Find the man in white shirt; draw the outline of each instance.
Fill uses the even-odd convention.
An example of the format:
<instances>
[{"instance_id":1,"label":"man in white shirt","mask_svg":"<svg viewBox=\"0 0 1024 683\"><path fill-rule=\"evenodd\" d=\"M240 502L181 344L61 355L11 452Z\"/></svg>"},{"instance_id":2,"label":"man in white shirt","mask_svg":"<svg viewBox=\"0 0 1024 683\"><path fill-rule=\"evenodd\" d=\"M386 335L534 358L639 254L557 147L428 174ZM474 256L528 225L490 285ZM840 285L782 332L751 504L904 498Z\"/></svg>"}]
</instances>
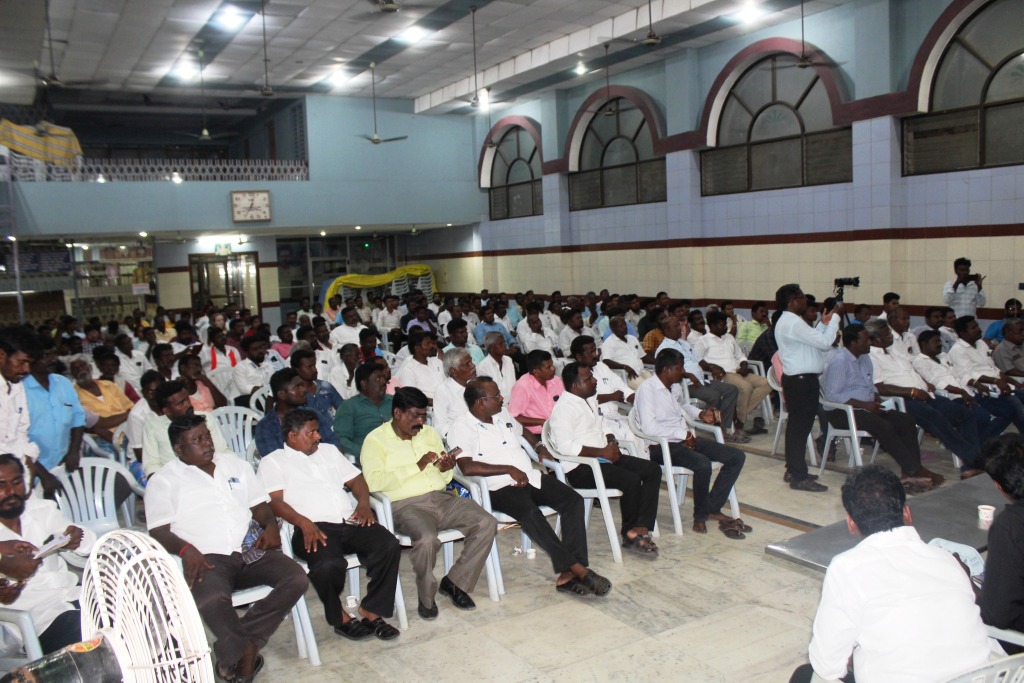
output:
<instances>
[{"instance_id":1,"label":"man in white shirt","mask_svg":"<svg viewBox=\"0 0 1024 683\"><path fill-rule=\"evenodd\" d=\"M628 385L635 390L641 383L653 374L643 368L643 360L644 352L639 340L634 336L628 334L625 319L621 316L614 316L609 323L611 334L604 341L601 348L601 360L612 369L620 369L626 372Z\"/></svg>"},{"instance_id":2,"label":"man in white shirt","mask_svg":"<svg viewBox=\"0 0 1024 683\"><path fill-rule=\"evenodd\" d=\"M591 369L597 384L596 394L587 400L601 417L604 424L605 433L613 435L619 442L629 441L641 446L629 426L626 418L619 410L620 403L633 404L635 393L619 375L599 360L596 341L593 337L583 335L575 338L567 351L570 359Z\"/></svg>"},{"instance_id":3,"label":"man in white shirt","mask_svg":"<svg viewBox=\"0 0 1024 683\"><path fill-rule=\"evenodd\" d=\"M168 429L173 419L183 416L196 414L192 406L187 389L179 380L159 384L154 391L153 399L162 414L146 422L143 427L142 446L142 461L145 474L151 476L165 465L175 460L176 455L169 437ZM208 428L218 452L231 452L218 426L211 421Z\"/></svg>"},{"instance_id":4,"label":"man in white shirt","mask_svg":"<svg viewBox=\"0 0 1024 683\"><path fill-rule=\"evenodd\" d=\"M888 352L901 355L912 363L920 351L916 336L910 330L910 313L900 305L890 310L881 318L887 321L893 335L893 343Z\"/></svg>"},{"instance_id":5,"label":"man in white shirt","mask_svg":"<svg viewBox=\"0 0 1024 683\"><path fill-rule=\"evenodd\" d=\"M745 538L745 532L753 530L741 520L730 517L721 512L743 468L746 456L739 449L696 436L683 417L684 413L693 419L712 424L715 418L714 409L701 410L685 401L680 385L685 373L682 354L673 349L666 349L659 354L656 361L656 375L643 383L637 391L635 402L639 426L647 434L668 439L670 465L691 469L694 505L693 532L700 534L707 534L707 519L718 521L720 529L727 538L738 540ZM658 442L649 442L651 461L662 461L665 457ZM712 462L718 462L722 465L712 485Z\"/></svg>"},{"instance_id":6,"label":"man in white shirt","mask_svg":"<svg viewBox=\"0 0 1024 683\"><path fill-rule=\"evenodd\" d=\"M369 491L361 473L336 447L320 442L318 415L309 409L297 408L282 419L285 446L260 460L258 475L270 499L273 513L294 526L293 552L308 563L310 580L324 605L325 617L336 633L351 640L360 640L374 634L380 640L391 640L399 635L399 631L383 619L393 615L401 549L396 537L376 521L370 508ZM341 597L348 567L345 554L357 554L369 577L366 596L358 609L362 619L356 619L342 608ZM356 498L355 504L346 489Z\"/></svg>"},{"instance_id":7,"label":"man in white shirt","mask_svg":"<svg viewBox=\"0 0 1024 683\"><path fill-rule=\"evenodd\" d=\"M734 419L737 429L743 429L745 424L751 424L746 430L749 435L766 433L762 418L757 418L751 423L751 414L759 408L763 400L772 391L765 378L754 374L747 365L747 359L737 344L734 337L726 331L728 319L722 311L712 311L707 314L707 331L694 346L694 350L700 355L715 381L722 381L737 388L738 394L736 411Z\"/></svg>"},{"instance_id":8,"label":"man in white shirt","mask_svg":"<svg viewBox=\"0 0 1024 683\"><path fill-rule=\"evenodd\" d=\"M74 604L79 597L78 577L69 570L64 560L57 553L40 560L20 558L32 566L29 577L8 577L0 591L0 600L15 609L29 612L44 655L82 640L80 611ZM87 557L95 541L95 535L86 528L71 524L53 501L29 495L24 466L14 454L0 454L0 487L3 497L0 501L0 542L20 541L34 550L44 545L49 538L62 535L71 536L65 549Z\"/></svg>"},{"instance_id":9,"label":"man in white shirt","mask_svg":"<svg viewBox=\"0 0 1024 683\"><path fill-rule=\"evenodd\" d=\"M554 452L565 455L598 458L605 485L624 491L620 503L622 521L621 532L624 549L650 559L657 559L658 548L650 534L656 521L662 469L654 462L622 454L616 440L606 434L600 417L588 401L597 392L597 383L589 367L573 362L563 368L562 377L566 390L555 404L545 430L545 442ZM596 484L592 468L564 461L562 465L568 483L575 488L594 488Z\"/></svg>"},{"instance_id":10,"label":"man in white shirt","mask_svg":"<svg viewBox=\"0 0 1024 683\"><path fill-rule=\"evenodd\" d=\"M332 330L329 337L333 348L339 348L345 344L351 343L359 346L359 333L367 327L361 323L358 312L355 308L351 307L342 308L341 315L343 324L339 325Z\"/></svg>"},{"instance_id":11,"label":"man in white shirt","mask_svg":"<svg viewBox=\"0 0 1024 683\"><path fill-rule=\"evenodd\" d=\"M818 412L820 388L819 378L824 368L825 354L831 349L836 337L839 320L834 310L825 311L820 325L811 328L802 317L807 309L807 299L798 284L787 284L778 289L776 295L777 310L783 311L774 330L784 371L782 386L789 414L786 427L786 473L783 480L788 480L792 489L814 492L826 491L827 487L815 481L816 476L809 474L805 456L807 440Z\"/></svg>"},{"instance_id":12,"label":"man in white shirt","mask_svg":"<svg viewBox=\"0 0 1024 683\"><path fill-rule=\"evenodd\" d=\"M36 336L21 327L10 327L0 330L0 453L13 453L26 465L38 458L39 449L29 438L30 417L24 387L20 382L29 375L32 360L36 345Z\"/></svg>"},{"instance_id":13,"label":"man in white shirt","mask_svg":"<svg viewBox=\"0 0 1024 683\"><path fill-rule=\"evenodd\" d=\"M448 439L450 446L463 449L457 461L464 475L484 477L494 510L505 513L518 521L526 534L550 556L556 574L556 590L581 597L604 596L611 590L611 582L589 569L583 499L578 493L549 474L536 470L518 440L525 433L521 425L502 408L502 399L495 382L482 378L468 382L464 398L468 410L452 424ZM540 510L541 505L551 506L558 514L561 526L561 540ZM540 445L541 453L547 450Z\"/></svg>"},{"instance_id":14,"label":"man in white shirt","mask_svg":"<svg viewBox=\"0 0 1024 683\"><path fill-rule=\"evenodd\" d=\"M943 301L952 308L957 318L976 315L978 307L986 305L986 296L982 289L985 276L970 273L972 262L963 256L954 260L955 279L946 282L943 288Z\"/></svg>"},{"instance_id":15,"label":"man in white shirt","mask_svg":"<svg viewBox=\"0 0 1024 683\"><path fill-rule=\"evenodd\" d=\"M491 331L484 336L482 345L487 355L477 365L477 375L482 376L489 376L498 384L500 393L505 400L510 400L512 390L516 381L515 369L512 359L506 355L507 347L504 337L500 332Z\"/></svg>"},{"instance_id":16,"label":"man in white shirt","mask_svg":"<svg viewBox=\"0 0 1024 683\"><path fill-rule=\"evenodd\" d=\"M130 411L125 426L129 449L137 461L142 462L143 439L145 424L151 420L157 419L162 413L155 399L155 393L158 386L164 382L163 377L157 372L152 369L143 374L140 380L141 398Z\"/></svg>"},{"instance_id":17,"label":"man in white shirt","mask_svg":"<svg viewBox=\"0 0 1024 683\"><path fill-rule=\"evenodd\" d=\"M449 430L454 421L468 411L464 394L468 382L477 377L477 370L469 351L463 348L452 348L444 352L443 368L447 377L435 392L433 402L433 421L432 425L442 438L446 438Z\"/></svg>"},{"instance_id":18,"label":"man in white shirt","mask_svg":"<svg viewBox=\"0 0 1024 683\"><path fill-rule=\"evenodd\" d=\"M600 345L595 333L591 328L584 326L582 315L577 311L570 309L565 309L561 314L561 319L564 325L558 335L558 347L565 353L571 346L574 339L580 336L588 336L595 339L595 344Z\"/></svg>"},{"instance_id":19,"label":"man in white shirt","mask_svg":"<svg viewBox=\"0 0 1024 683\"><path fill-rule=\"evenodd\" d=\"M132 338L125 334L119 334L115 342L115 352L120 360L120 375L139 392L141 392L141 377L147 371L152 369L152 365L144 354L134 349Z\"/></svg>"},{"instance_id":20,"label":"man in white shirt","mask_svg":"<svg viewBox=\"0 0 1024 683\"><path fill-rule=\"evenodd\" d=\"M958 340L948 352L950 363L962 381L972 386L981 383L993 385L1003 394L1015 394L1018 398L1022 398L1022 393L1015 382L998 368L992 360L988 346L981 339L981 331L976 319L972 316L964 316L957 319L955 329L958 335Z\"/></svg>"},{"instance_id":21,"label":"man in white shirt","mask_svg":"<svg viewBox=\"0 0 1024 683\"><path fill-rule=\"evenodd\" d=\"M247 407L252 394L262 387L269 385L269 381L276 369L266 360L269 343L265 338L259 335L253 335L243 339L242 346L246 354L246 359L238 363L232 370L235 389L236 393L235 404L240 406Z\"/></svg>"},{"instance_id":22,"label":"man in white shirt","mask_svg":"<svg viewBox=\"0 0 1024 683\"><path fill-rule=\"evenodd\" d=\"M855 548L835 556L827 570L808 651L810 663L797 670L790 682L811 681L812 671L828 681L847 676L849 659L853 658L853 672L858 683L947 680L958 673L984 664L992 651L970 581L957 560L945 550L925 544L912 526L911 510L905 505L906 494L897 475L874 464L851 476L841 488L850 533L864 538Z\"/></svg>"},{"instance_id":23,"label":"man in white shirt","mask_svg":"<svg viewBox=\"0 0 1024 683\"><path fill-rule=\"evenodd\" d=\"M698 342L707 332L705 319L703 313L698 309L690 311L687 315L687 322L688 332L686 337L686 341L696 348Z\"/></svg>"},{"instance_id":24,"label":"man in white shirt","mask_svg":"<svg viewBox=\"0 0 1024 683\"><path fill-rule=\"evenodd\" d=\"M941 335L943 353L948 353L957 340L957 334L943 325L944 320L947 310L952 310L947 307L941 306L933 306L925 308L924 317L925 324L914 328L912 331L914 335L919 337L922 332L929 330L933 330L938 331Z\"/></svg>"},{"instance_id":25,"label":"man in white shirt","mask_svg":"<svg viewBox=\"0 0 1024 683\"><path fill-rule=\"evenodd\" d=\"M446 380L442 361L437 358L437 345L432 335L414 327L408 334L408 347L412 353L411 357L404 362L396 373L395 378L400 386L414 386L424 393L432 405L434 392Z\"/></svg>"},{"instance_id":26,"label":"man in white shirt","mask_svg":"<svg viewBox=\"0 0 1024 683\"><path fill-rule=\"evenodd\" d=\"M278 525L267 496L249 465L230 453L217 452L204 417L187 414L172 421L169 438L177 458L150 479L145 498L147 525L151 536L169 552L181 558L186 579L204 622L217 639L213 647L219 676L228 681L258 673L263 664L259 652L309 585L305 573L294 560L275 550L281 543ZM264 585L272 588L271 594L253 604L241 618L230 601L233 591Z\"/></svg>"},{"instance_id":27,"label":"man in white shirt","mask_svg":"<svg viewBox=\"0 0 1024 683\"><path fill-rule=\"evenodd\" d=\"M538 313L532 311L520 325L519 341L526 353L536 350L545 351L555 357L556 353L557 338L551 330L544 327ZM526 330L521 329L525 322Z\"/></svg>"}]
</instances>

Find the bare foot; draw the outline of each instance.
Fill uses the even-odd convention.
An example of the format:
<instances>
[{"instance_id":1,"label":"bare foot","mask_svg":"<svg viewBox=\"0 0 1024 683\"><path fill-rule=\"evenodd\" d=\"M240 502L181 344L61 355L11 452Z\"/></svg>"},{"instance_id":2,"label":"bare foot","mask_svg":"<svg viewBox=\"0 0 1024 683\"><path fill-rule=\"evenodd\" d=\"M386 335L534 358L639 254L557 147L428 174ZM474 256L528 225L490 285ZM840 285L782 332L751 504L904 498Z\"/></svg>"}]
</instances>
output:
<instances>
[{"instance_id":1,"label":"bare foot","mask_svg":"<svg viewBox=\"0 0 1024 683\"><path fill-rule=\"evenodd\" d=\"M930 471L923 467L922 466L914 477L926 477L930 478L934 485L938 486L944 483L945 479L943 475Z\"/></svg>"},{"instance_id":2,"label":"bare foot","mask_svg":"<svg viewBox=\"0 0 1024 683\"><path fill-rule=\"evenodd\" d=\"M372 622L376 620L380 615L365 610L361 605L358 609L358 613L363 617L367 619Z\"/></svg>"},{"instance_id":3,"label":"bare foot","mask_svg":"<svg viewBox=\"0 0 1024 683\"><path fill-rule=\"evenodd\" d=\"M239 660L236 665L236 673L240 676L247 676L252 675L255 667L256 658L258 654L258 648L254 643L250 643Z\"/></svg>"},{"instance_id":4,"label":"bare foot","mask_svg":"<svg viewBox=\"0 0 1024 683\"><path fill-rule=\"evenodd\" d=\"M695 533L702 534L707 534L706 522L703 520L695 520L692 525L692 529Z\"/></svg>"},{"instance_id":5,"label":"bare foot","mask_svg":"<svg viewBox=\"0 0 1024 683\"><path fill-rule=\"evenodd\" d=\"M709 516L710 519L721 522L730 522L735 519L725 514L719 513L710 513Z\"/></svg>"}]
</instances>

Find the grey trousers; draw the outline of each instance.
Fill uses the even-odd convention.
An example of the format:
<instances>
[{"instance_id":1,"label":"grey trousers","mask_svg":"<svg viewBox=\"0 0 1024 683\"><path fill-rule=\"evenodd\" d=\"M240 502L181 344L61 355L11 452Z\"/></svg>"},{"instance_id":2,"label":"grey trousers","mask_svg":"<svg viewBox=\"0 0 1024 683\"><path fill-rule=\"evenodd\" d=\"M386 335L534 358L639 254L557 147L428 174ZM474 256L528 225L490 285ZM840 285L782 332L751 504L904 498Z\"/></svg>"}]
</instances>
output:
<instances>
[{"instance_id":1,"label":"grey trousers","mask_svg":"<svg viewBox=\"0 0 1024 683\"><path fill-rule=\"evenodd\" d=\"M727 431L732 429L737 407L739 393L736 387L724 382L707 382L698 389L689 386L689 397L700 399L712 407L719 409L722 417L721 426Z\"/></svg>"},{"instance_id":2,"label":"grey trousers","mask_svg":"<svg viewBox=\"0 0 1024 683\"><path fill-rule=\"evenodd\" d=\"M412 543L411 558L415 572L419 601L426 607L433 606L438 584L433 571L441 544L437 536L439 530L456 529L465 535L464 548L447 576L461 591L472 592L490 552L497 529L496 519L470 499L461 498L444 491L437 491L391 503L397 533L411 537Z\"/></svg>"}]
</instances>

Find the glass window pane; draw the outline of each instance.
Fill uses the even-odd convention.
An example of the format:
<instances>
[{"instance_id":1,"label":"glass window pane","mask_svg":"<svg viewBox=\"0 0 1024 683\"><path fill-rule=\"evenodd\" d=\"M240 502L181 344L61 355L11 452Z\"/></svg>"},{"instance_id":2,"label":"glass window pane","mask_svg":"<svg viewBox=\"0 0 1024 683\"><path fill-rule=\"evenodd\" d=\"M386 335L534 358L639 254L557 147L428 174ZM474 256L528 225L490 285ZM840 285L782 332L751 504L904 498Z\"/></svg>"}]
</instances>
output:
<instances>
[{"instance_id":1,"label":"glass window pane","mask_svg":"<svg viewBox=\"0 0 1024 683\"><path fill-rule=\"evenodd\" d=\"M831 105L823 83L819 80L815 85L799 107L798 112L804 124L804 132L810 132L831 129L833 125Z\"/></svg>"},{"instance_id":2,"label":"glass window pane","mask_svg":"<svg viewBox=\"0 0 1024 683\"><path fill-rule=\"evenodd\" d=\"M509 212L510 217L519 217L533 215L532 181L521 184L509 186L508 190Z\"/></svg>"},{"instance_id":3,"label":"glass window pane","mask_svg":"<svg viewBox=\"0 0 1024 683\"><path fill-rule=\"evenodd\" d=\"M631 103L625 100L620 100L619 127L619 134L630 138L634 137L639 128L644 122L644 118L642 112Z\"/></svg>"},{"instance_id":4,"label":"glass window pane","mask_svg":"<svg viewBox=\"0 0 1024 683\"><path fill-rule=\"evenodd\" d=\"M996 74L990 84L986 97L986 102L995 102L1012 99L1024 98L1024 55L1019 55L1006 63Z\"/></svg>"},{"instance_id":5,"label":"glass window pane","mask_svg":"<svg viewBox=\"0 0 1024 683\"><path fill-rule=\"evenodd\" d=\"M985 129L985 157L986 165L1007 164L1024 164L1024 103L1014 103L1014 104L995 107L986 110Z\"/></svg>"},{"instance_id":6,"label":"glass window pane","mask_svg":"<svg viewBox=\"0 0 1024 683\"><path fill-rule=\"evenodd\" d=\"M649 126L644 122L634 140L634 146L636 146L638 158L642 160L650 159L654 157L653 144L653 140L651 135Z\"/></svg>"},{"instance_id":7,"label":"glass window pane","mask_svg":"<svg viewBox=\"0 0 1024 683\"><path fill-rule=\"evenodd\" d=\"M745 145L737 147L709 150L701 153L701 172L702 194L705 196L748 191L747 157L747 149Z\"/></svg>"},{"instance_id":8,"label":"glass window pane","mask_svg":"<svg viewBox=\"0 0 1024 683\"><path fill-rule=\"evenodd\" d=\"M542 182L540 179L533 182L533 215L543 215L543 205Z\"/></svg>"},{"instance_id":9,"label":"glass window pane","mask_svg":"<svg viewBox=\"0 0 1024 683\"><path fill-rule=\"evenodd\" d=\"M933 109L938 111L974 105L981 101L982 88L990 73L989 69L961 46L954 43L943 60L937 75L933 95Z\"/></svg>"},{"instance_id":10,"label":"glass window pane","mask_svg":"<svg viewBox=\"0 0 1024 683\"><path fill-rule=\"evenodd\" d=\"M617 130L618 120L615 107L602 106L600 110L592 119L589 125L589 129L596 133L603 140L609 140L617 134Z\"/></svg>"},{"instance_id":11,"label":"glass window pane","mask_svg":"<svg viewBox=\"0 0 1024 683\"><path fill-rule=\"evenodd\" d=\"M904 120L904 174L913 174L976 168L979 164L979 145L978 110L971 110L944 114L933 115Z\"/></svg>"},{"instance_id":12,"label":"glass window pane","mask_svg":"<svg viewBox=\"0 0 1024 683\"><path fill-rule=\"evenodd\" d=\"M733 89L734 94L740 98L752 111L756 111L773 100L772 91L772 59L767 59L754 66L740 79Z\"/></svg>"},{"instance_id":13,"label":"glass window pane","mask_svg":"<svg viewBox=\"0 0 1024 683\"><path fill-rule=\"evenodd\" d=\"M798 135L801 133L801 125L795 113L788 106L781 105L771 105L760 113L755 121L750 134L751 141L768 140Z\"/></svg>"},{"instance_id":14,"label":"glass window pane","mask_svg":"<svg viewBox=\"0 0 1024 683\"><path fill-rule=\"evenodd\" d=\"M751 190L798 186L802 184L802 139L794 139L756 144L750 147Z\"/></svg>"},{"instance_id":15,"label":"glass window pane","mask_svg":"<svg viewBox=\"0 0 1024 683\"><path fill-rule=\"evenodd\" d=\"M667 188L665 162L664 158L641 163L639 167L639 202L644 203L663 201L667 201Z\"/></svg>"},{"instance_id":16,"label":"glass window pane","mask_svg":"<svg viewBox=\"0 0 1024 683\"><path fill-rule=\"evenodd\" d=\"M516 183L526 182L533 179L531 169L529 165L524 161L518 158L512 165L509 171L508 182L510 185Z\"/></svg>"},{"instance_id":17,"label":"glass window pane","mask_svg":"<svg viewBox=\"0 0 1024 683\"><path fill-rule=\"evenodd\" d=\"M513 128L504 135L498 146L498 150L500 154L510 161L518 157L518 142L516 133L518 129Z\"/></svg>"},{"instance_id":18,"label":"glass window pane","mask_svg":"<svg viewBox=\"0 0 1024 683\"><path fill-rule=\"evenodd\" d=\"M504 187L489 190L490 208L490 216L491 220L501 220L509 217L508 213L506 193L507 189Z\"/></svg>"},{"instance_id":19,"label":"glass window pane","mask_svg":"<svg viewBox=\"0 0 1024 683\"><path fill-rule=\"evenodd\" d=\"M603 200L603 206L612 206L632 204L637 203L637 169L634 165L602 170Z\"/></svg>"},{"instance_id":20,"label":"glass window pane","mask_svg":"<svg viewBox=\"0 0 1024 683\"><path fill-rule=\"evenodd\" d=\"M995 0L984 9L960 32L960 37L993 65L997 64L1010 54L1021 49L1021 28L1024 24L1024 4L1017 0Z\"/></svg>"},{"instance_id":21,"label":"glass window pane","mask_svg":"<svg viewBox=\"0 0 1024 683\"><path fill-rule=\"evenodd\" d=\"M817 72L812 68L795 68L791 66L797 62L796 58L788 58L778 57L777 64L786 68L776 68L776 101L787 102L795 105L806 90L811 81L817 76Z\"/></svg>"},{"instance_id":22,"label":"glass window pane","mask_svg":"<svg viewBox=\"0 0 1024 683\"><path fill-rule=\"evenodd\" d=\"M588 130L585 134L580 156L580 170L588 170L600 167L604 146L597 137L592 130Z\"/></svg>"},{"instance_id":23,"label":"glass window pane","mask_svg":"<svg viewBox=\"0 0 1024 683\"><path fill-rule=\"evenodd\" d=\"M805 168L805 181L807 185L844 182L852 182L852 130L848 128L837 131L832 131L806 136L804 144Z\"/></svg>"},{"instance_id":24,"label":"glass window pane","mask_svg":"<svg viewBox=\"0 0 1024 683\"><path fill-rule=\"evenodd\" d=\"M724 107L719 126L719 144L723 146L746 143L752 115L730 94Z\"/></svg>"},{"instance_id":25,"label":"glass window pane","mask_svg":"<svg viewBox=\"0 0 1024 683\"><path fill-rule=\"evenodd\" d=\"M508 165L506 160L500 153L496 153L493 158L491 177L491 187L499 187L507 184Z\"/></svg>"},{"instance_id":26,"label":"glass window pane","mask_svg":"<svg viewBox=\"0 0 1024 683\"><path fill-rule=\"evenodd\" d=\"M601 206L601 170L576 173L569 176L570 210L578 210L596 208Z\"/></svg>"},{"instance_id":27,"label":"glass window pane","mask_svg":"<svg viewBox=\"0 0 1024 683\"><path fill-rule=\"evenodd\" d=\"M605 149L604 158L602 166L607 167L636 162L637 158L635 150L631 142L624 137L619 137L612 140Z\"/></svg>"},{"instance_id":28,"label":"glass window pane","mask_svg":"<svg viewBox=\"0 0 1024 683\"><path fill-rule=\"evenodd\" d=\"M534 148L531 153L531 156L528 157L531 170L534 178L540 178L542 174L541 154Z\"/></svg>"}]
</instances>

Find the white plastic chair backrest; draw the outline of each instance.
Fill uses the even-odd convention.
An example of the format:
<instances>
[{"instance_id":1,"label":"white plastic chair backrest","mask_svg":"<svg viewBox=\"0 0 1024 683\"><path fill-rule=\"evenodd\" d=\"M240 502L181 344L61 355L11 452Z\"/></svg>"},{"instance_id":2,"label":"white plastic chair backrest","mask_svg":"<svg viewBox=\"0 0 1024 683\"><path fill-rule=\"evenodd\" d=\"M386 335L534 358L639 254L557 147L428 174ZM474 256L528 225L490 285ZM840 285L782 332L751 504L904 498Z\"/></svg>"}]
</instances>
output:
<instances>
[{"instance_id":1,"label":"white plastic chair backrest","mask_svg":"<svg viewBox=\"0 0 1024 683\"><path fill-rule=\"evenodd\" d=\"M253 441L253 431L256 424L264 415L252 409L238 406L225 406L214 410L211 414L225 439L229 448L240 457L245 455L249 446Z\"/></svg>"},{"instance_id":2,"label":"white plastic chair backrest","mask_svg":"<svg viewBox=\"0 0 1024 683\"><path fill-rule=\"evenodd\" d=\"M129 438L127 432L127 420L117 427L112 436L112 444L117 454L117 462L127 467L130 460L129 451Z\"/></svg>"},{"instance_id":3,"label":"white plastic chair backrest","mask_svg":"<svg viewBox=\"0 0 1024 683\"><path fill-rule=\"evenodd\" d=\"M63 490L57 492L56 500L59 508L75 522L87 527L98 535L122 526L118 516L118 507L115 502L115 481L118 474L130 482L135 481L128 470L115 461L98 458L87 458L82 460L79 469L71 473L66 472L62 465L50 471L61 483Z\"/></svg>"},{"instance_id":4,"label":"white plastic chair backrest","mask_svg":"<svg viewBox=\"0 0 1024 683\"><path fill-rule=\"evenodd\" d=\"M1009 657L995 660L969 671L945 680L945 683L1014 683L1024 679L1024 653Z\"/></svg>"},{"instance_id":5,"label":"white plastic chair backrest","mask_svg":"<svg viewBox=\"0 0 1024 683\"><path fill-rule=\"evenodd\" d=\"M381 351L383 357L391 369L394 370L397 362L397 358L396 354L388 350L385 349Z\"/></svg>"},{"instance_id":6,"label":"white plastic chair backrest","mask_svg":"<svg viewBox=\"0 0 1024 683\"><path fill-rule=\"evenodd\" d=\"M249 401L249 407L254 410L262 414L266 412L266 407L271 394L271 390L269 386L264 386L252 394Z\"/></svg>"}]
</instances>

